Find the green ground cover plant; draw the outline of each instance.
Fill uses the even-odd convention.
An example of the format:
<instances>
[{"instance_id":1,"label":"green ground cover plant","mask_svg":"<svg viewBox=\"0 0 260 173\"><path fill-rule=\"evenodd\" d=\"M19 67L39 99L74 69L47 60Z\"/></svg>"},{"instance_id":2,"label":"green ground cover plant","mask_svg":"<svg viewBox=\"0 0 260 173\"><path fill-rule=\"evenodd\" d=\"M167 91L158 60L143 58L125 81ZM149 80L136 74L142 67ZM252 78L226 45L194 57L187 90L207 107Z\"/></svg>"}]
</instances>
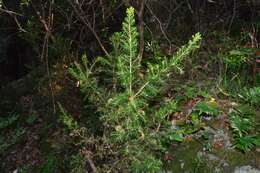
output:
<instances>
[{"instance_id":1,"label":"green ground cover plant","mask_svg":"<svg viewBox=\"0 0 260 173\"><path fill-rule=\"evenodd\" d=\"M247 105L244 105L237 107L234 111L229 114L229 122L233 133L234 141L235 139L234 145L237 149L243 152L246 152L252 150L255 146L259 146L260 144L260 137L259 132L255 129L256 125L256 114L252 107L251 107Z\"/></svg>"}]
</instances>

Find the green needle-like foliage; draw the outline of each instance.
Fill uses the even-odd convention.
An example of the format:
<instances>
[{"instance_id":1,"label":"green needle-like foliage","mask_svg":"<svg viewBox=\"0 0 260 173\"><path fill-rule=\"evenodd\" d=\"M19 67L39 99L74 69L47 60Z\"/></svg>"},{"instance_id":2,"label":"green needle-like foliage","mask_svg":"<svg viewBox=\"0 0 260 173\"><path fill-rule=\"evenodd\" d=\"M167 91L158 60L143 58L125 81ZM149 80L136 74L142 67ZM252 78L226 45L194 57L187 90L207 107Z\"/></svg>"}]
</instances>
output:
<instances>
[{"instance_id":1,"label":"green needle-like foliage","mask_svg":"<svg viewBox=\"0 0 260 173\"><path fill-rule=\"evenodd\" d=\"M145 80L147 85L143 91L141 96L148 97L152 97L158 94L158 93L161 88L165 83L168 75L171 71L172 70L176 69L182 72L182 68L181 63L185 57L186 57L193 51L199 48L200 44L201 36L199 32L192 37L192 40L189 41L187 45L182 46L177 52L177 53L173 55L169 60L165 56L163 59L159 64L148 64L148 71L146 77L145 75Z\"/></svg>"},{"instance_id":2,"label":"green needle-like foliage","mask_svg":"<svg viewBox=\"0 0 260 173\"><path fill-rule=\"evenodd\" d=\"M82 64L75 62L75 66L74 67L69 69L69 73L77 80L80 87L81 92L85 94L86 95L84 99L88 99L89 100L97 105L102 105L106 101L106 97L110 94L104 88L98 85L98 79L96 76L96 72L100 70L98 69L93 70L96 64L100 63L102 64L106 64L110 62L100 57L96 59L94 63L90 66L86 56L87 55L83 55L82 58Z\"/></svg>"},{"instance_id":3,"label":"green needle-like foliage","mask_svg":"<svg viewBox=\"0 0 260 173\"><path fill-rule=\"evenodd\" d=\"M176 54L169 58L163 57L161 62L154 64L148 64L145 74L143 78L138 77L138 72L141 68L140 59L137 54L138 50L138 35L134 17L134 10L132 7L127 10L127 15L123 23L122 33L116 33L112 36L111 41L114 49L110 57L104 58L99 58L91 65L86 61L86 57L83 57L83 65L76 63L74 67L70 69L70 73L79 81L81 90L90 102L97 107L97 109L102 116L101 118L104 123L105 129L104 134L106 140L104 142L118 146L118 151L115 151L115 155L126 158L118 162L134 172L155 172L160 170L162 166L162 162L159 157L166 149L164 144L177 138L170 126L170 122L166 118L177 110L177 103L173 99L168 102L160 102L161 108L156 108L149 105L149 101L158 95L163 86L167 85L167 80L170 73L174 70L182 71L181 63L191 52L199 48L201 37L199 33L193 36L192 40L186 45L179 49ZM111 84L104 82L104 75L104 71L106 72L105 76L112 76Z\"/></svg>"},{"instance_id":4,"label":"green needle-like foliage","mask_svg":"<svg viewBox=\"0 0 260 173\"><path fill-rule=\"evenodd\" d=\"M120 81L123 87L127 88L127 89L130 93L132 92L133 82L136 78L136 73L140 66L140 61L137 55L137 50L138 42L137 38L138 34L137 30L135 26L134 12L134 8L131 8L127 9L127 16L124 21L123 23L123 27L120 41L122 45L122 50L121 54L117 58L117 65L116 63L117 68L117 72L118 78Z\"/></svg>"}]
</instances>

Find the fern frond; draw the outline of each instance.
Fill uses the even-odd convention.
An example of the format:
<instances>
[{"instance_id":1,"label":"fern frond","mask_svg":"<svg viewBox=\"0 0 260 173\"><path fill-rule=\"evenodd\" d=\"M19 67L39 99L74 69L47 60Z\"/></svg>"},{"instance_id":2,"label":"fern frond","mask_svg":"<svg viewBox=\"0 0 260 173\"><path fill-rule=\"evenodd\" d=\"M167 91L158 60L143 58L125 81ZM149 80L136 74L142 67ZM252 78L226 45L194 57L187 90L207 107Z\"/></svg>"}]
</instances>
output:
<instances>
[{"instance_id":1,"label":"fern frond","mask_svg":"<svg viewBox=\"0 0 260 173\"><path fill-rule=\"evenodd\" d=\"M255 87L251 88L248 88L250 89L244 88L243 91L241 93L240 95L239 93L239 97L243 99L244 101L253 105L260 106L260 87Z\"/></svg>"},{"instance_id":2,"label":"fern frond","mask_svg":"<svg viewBox=\"0 0 260 173\"><path fill-rule=\"evenodd\" d=\"M241 151L245 152L249 151L254 147L256 142L257 142L257 138L254 136L244 136L246 137L242 137L236 138L235 143L235 147Z\"/></svg>"},{"instance_id":3,"label":"fern frond","mask_svg":"<svg viewBox=\"0 0 260 173\"><path fill-rule=\"evenodd\" d=\"M258 146L260 146L260 137L258 136L247 136L243 137L237 138L235 140L235 147L240 150L244 152L250 151L253 147Z\"/></svg>"},{"instance_id":4,"label":"fern frond","mask_svg":"<svg viewBox=\"0 0 260 173\"><path fill-rule=\"evenodd\" d=\"M242 134L247 134L250 129L252 129L253 125L253 124L252 120L248 118L244 118L240 117L237 113L233 112L231 113L230 114L229 120L230 124L230 125L235 135L236 136L241 137L244 135Z\"/></svg>"}]
</instances>

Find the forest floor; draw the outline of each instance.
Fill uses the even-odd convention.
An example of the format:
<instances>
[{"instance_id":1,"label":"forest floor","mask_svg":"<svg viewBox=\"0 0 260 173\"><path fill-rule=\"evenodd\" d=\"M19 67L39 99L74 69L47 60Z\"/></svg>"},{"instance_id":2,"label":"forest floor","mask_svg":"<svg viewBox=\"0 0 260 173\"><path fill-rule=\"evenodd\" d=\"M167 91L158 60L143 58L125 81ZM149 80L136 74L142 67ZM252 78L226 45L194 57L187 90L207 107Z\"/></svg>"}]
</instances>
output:
<instances>
[{"instance_id":1,"label":"forest floor","mask_svg":"<svg viewBox=\"0 0 260 173\"><path fill-rule=\"evenodd\" d=\"M39 69L30 73L21 79L12 82L2 87L0 93L1 97L0 106L0 117L7 119L0 124L0 173L13 173L20 172L25 173L36 172L47 173L66 172L68 167L66 158L74 152L69 135L65 132L64 128L60 122L60 111L57 106L53 109L53 102L60 103L69 114L75 119L85 124L93 133L97 133L100 120L96 117L94 113L84 108L84 103L74 80L68 75L66 66L57 65L53 70L53 74L50 78L44 75L44 70ZM163 97L179 99L181 104L180 109L174 117L179 117L176 119L171 119L173 125L173 129L178 129L180 124L188 119L185 119L186 115L191 113L199 102L209 102L218 108L219 116L203 116L203 121L198 128L193 129L185 138L183 142L177 142L172 144L171 150L165 154L164 159L167 171L161 172L184 173L190 173L195 172L199 173L208 172L260 173L260 148L256 147L245 153L234 148L234 140L229 123L229 115L235 108L240 105L239 101L231 94L216 85L217 80L216 76L207 76L205 71L201 71L199 75L196 71L196 75L201 77L195 80L193 76L189 74L173 80L167 87L167 91ZM256 117L256 124L260 124L260 111L259 107L255 107ZM52 90L50 93L50 82L51 81Z\"/></svg>"}]
</instances>

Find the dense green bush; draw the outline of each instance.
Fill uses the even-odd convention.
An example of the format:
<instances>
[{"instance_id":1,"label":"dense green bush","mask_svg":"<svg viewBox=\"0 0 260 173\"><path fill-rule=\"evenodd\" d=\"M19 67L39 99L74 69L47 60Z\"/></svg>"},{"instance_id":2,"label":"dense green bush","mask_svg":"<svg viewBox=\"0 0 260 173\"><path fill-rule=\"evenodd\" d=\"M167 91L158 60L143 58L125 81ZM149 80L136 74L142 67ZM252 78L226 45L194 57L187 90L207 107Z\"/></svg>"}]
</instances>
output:
<instances>
[{"instance_id":1,"label":"dense green bush","mask_svg":"<svg viewBox=\"0 0 260 173\"><path fill-rule=\"evenodd\" d=\"M122 32L115 34L111 39L114 49L112 53L113 57L101 58L97 58L93 64L90 64L85 56L82 57L82 65L76 63L74 68L70 68L70 73L79 81L81 90L92 104L96 106L97 110L102 116L101 118L104 124L104 134L106 138L105 142L111 145L116 144L118 147L114 154L121 158L118 162L117 168L129 169L135 172L154 172L162 169L163 164L160 158L161 154L167 150L167 143L175 139L176 133L171 127L170 121L166 120L170 114L176 111L177 107L175 99L164 102L160 100L160 108L152 107L150 104L154 97L158 95L161 89L166 85L168 77L172 70L182 71L181 63L192 51L198 48L201 38L200 34L196 34L190 42L178 50L175 55L170 58L163 57L159 63L149 63L145 73L140 75L141 69L141 62L137 54L138 50L138 34L135 24L133 8L127 8L127 17L124 19ZM109 72L112 80L109 83L101 80L101 76L105 75L109 76ZM106 70L104 66L108 66L110 70Z\"/></svg>"}]
</instances>

